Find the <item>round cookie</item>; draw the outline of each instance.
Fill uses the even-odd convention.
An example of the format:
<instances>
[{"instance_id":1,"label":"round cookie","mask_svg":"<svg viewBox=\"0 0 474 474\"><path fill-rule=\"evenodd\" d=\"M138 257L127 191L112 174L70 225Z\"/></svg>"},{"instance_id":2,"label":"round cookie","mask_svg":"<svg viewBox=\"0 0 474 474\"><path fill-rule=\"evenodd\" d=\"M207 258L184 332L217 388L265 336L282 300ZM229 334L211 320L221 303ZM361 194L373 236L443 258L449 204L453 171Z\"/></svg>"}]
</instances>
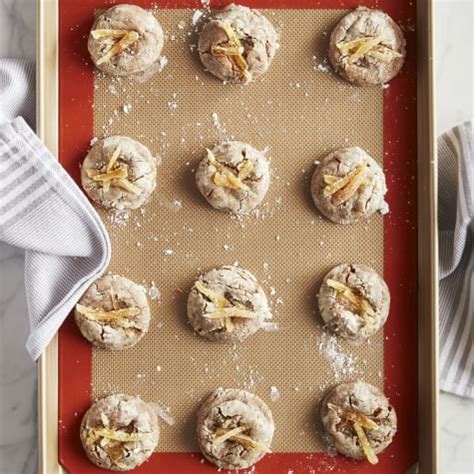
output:
<instances>
[{"instance_id":1,"label":"round cookie","mask_svg":"<svg viewBox=\"0 0 474 474\"><path fill-rule=\"evenodd\" d=\"M377 211L383 214L388 212L388 206L383 197L387 191L384 173L379 164L361 148L357 147L338 149L325 157L317 167L314 172L311 183L311 192L314 203L320 212L331 221L341 224L350 224L367 218Z\"/></svg>"},{"instance_id":2,"label":"round cookie","mask_svg":"<svg viewBox=\"0 0 474 474\"><path fill-rule=\"evenodd\" d=\"M224 469L232 470L249 468L263 458L270 449L275 427L270 409L258 396L243 390L217 388L204 402L199 410L197 418L197 440L202 453L207 460L218 467Z\"/></svg>"},{"instance_id":3,"label":"round cookie","mask_svg":"<svg viewBox=\"0 0 474 474\"><path fill-rule=\"evenodd\" d=\"M335 267L325 276L318 295L319 312L328 329L338 336L356 342L362 342L373 335L382 328L388 317L390 305L390 295L388 287L383 279L370 267L363 265L355 265L343 264Z\"/></svg>"},{"instance_id":4,"label":"round cookie","mask_svg":"<svg viewBox=\"0 0 474 474\"><path fill-rule=\"evenodd\" d=\"M224 266L218 269L214 269L203 275L195 282L188 296L187 308L188 318L191 325L198 334L210 340L226 341L231 342L242 341L257 331L265 320L270 318L271 314L266 295L254 276L246 270L235 266Z\"/></svg>"},{"instance_id":5,"label":"round cookie","mask_svg":"<svg viewBox=\"0 0 474 474\"><path fill-rule=\"evenodd\" d=\"M233 83L247 83L266 72L279 46L279 36L273 26L261 12L240 5L230 4L215 15L205 26L200 34L198 45L200 58L206 70L223 81Z\"/></svg>"},{"instance_id":6,"label":"round cookie","mask_svg":"<svg viewBox=\"0 0 474 474\"><path fill-rule=\"evenodd\" d=\"M334 387L323 400L320 413L324 429L329 436L337 451L346 456L357 460L368 459L374 465L377 461L376 454L381 453L392 441L397 430L397 421L396 412L382 392L377 388L365 382L359 381L343 383ZM374 456L365 453L361 446L361 440L356 430L362 430L361 436L364 437L364 432Z\"/></svg>"},{"instance_id":7,"label":"round cookie","mask_svg":"<svg viewBox=\"0 0 474 474\"><path fill-rule=\"evenodd\" d=\"M141 340L148 330L150 319L150 311L145 291L141 286L122 276L107 274L97 280L89 287L76 306L74 312L75 320L83 336L90 342L96 346L105 349L119 350L129 348Z\"/></svg>"},{"instance_id":8,"label":"round cookie","mask_svg":"<svg viewBox=\"0 0 474 474\"><path fill-rule=\"evenodd\" d=\"M242 215L248 214L262 202L268 190L270 182L270 173L269 164L263 153L258 151L248 144L236 141L218 143L212 150L206 149L206 155L198 166L195 177L198 189L211 206L219 210Z\"/></svg>"},{"instance_id":9,"label":"round cookie","mask_svg":"<svg viewBox=\"0 0 474 474\"><path fill-rule=\"evenodd\" d=\"M99 467L115 471L126 471L134 469L148 459L154 452L158 444L160 434L157 416L151 407L138 397L121 394L114 394L96 401L85 414L82 420L80 430L80 438L84 449L90 461Z\"/></svg>"},{"instance_id":10,"label":"round cookie","mask_svg":"<svg viewBox=\"0 0 474 474\"><path fill-rule=\"evenodd\" d=\"M121 136L112 136L99 141L93 145L83 162L81 170L81 179L83 188L92 200L106 209L137 209L146 203L156 186L156 161L146 146L130 138Z\"/></svg>"},{"instance_id":11,"label":"round cookie","mask_svg":"<svg viewBox=\"0 0 474 474\"><path fill-rule=\"evenodd\" d=\"M121 4L110 8L98 16L91 30L88 41L88 49L92 60L97 68L106 73L118 76L127 76L144 71L159 60L164 41L163 31L158 21L152 13L137 6L128 4Z\"/></svg>"},{"instance_id":12,"label":"round cookie","mask_svg":"<svg viewBox=\"0 0 474 474\"><path fill-rule=\"evenodd\" d=\"M336 71L347 80L358 85L381 84L389 81L398 74L403 65L406 54L406 42L400 27L385 13L379 10L373 10L363 7L357 7L355 10L343 17L334 29L331 35L329 45L329 58Z\"/></svg>"}]
</instances>

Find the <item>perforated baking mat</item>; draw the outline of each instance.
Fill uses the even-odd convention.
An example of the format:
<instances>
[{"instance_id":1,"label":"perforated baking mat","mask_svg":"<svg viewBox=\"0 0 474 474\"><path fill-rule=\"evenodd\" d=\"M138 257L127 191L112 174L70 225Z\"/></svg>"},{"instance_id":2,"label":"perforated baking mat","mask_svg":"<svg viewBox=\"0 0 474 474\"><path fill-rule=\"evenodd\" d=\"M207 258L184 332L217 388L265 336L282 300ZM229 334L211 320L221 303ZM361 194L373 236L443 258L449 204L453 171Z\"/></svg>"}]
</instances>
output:
<instances>
[{"instance_id":1,"label":"perforated baking mat","mask_svg":"<svg viewBox=\"0 0 474 474\"><path fill-rule=\"evenodd\" d=\"M225 85L203 71L195 50L196 36L192 18L196 8L207 14L200 2L133 2L153 9L166 34L161 70L146 79L117 79L94 73L87 56L86 39L96 11L116 2L85 1L80 5L60 1L60 160L77 180L79 167L92 138L125 134L145 144L159 160L158 185L150 203L140 211L121 213L100 212L111 236L113 255L110 269L147 287L153 317L149 333L135 348L113 352L94 350L81 337L72 320L66 321L60 336L60 458L70 472L96 472L81 451L78 435L79 420L93 399L114 392L132 393L160 404L175 424L161 423L162 431L158 452L139 472L205 472L214 469L201 461L194 435L196 410L210 391L219 386L244 388L258 394L271 408L276 426L272 453L256 466L256 472L311 472L338 471L402 472L416 462L416 246L415 62L412 24L413 8L388 1L364 2L369 6L378 5L399 21L407 34L409 57L402 73L387 87L353 87L333 73L326 60L328 35L353 2L255 1L246 4L261 8L281 34L281 46L267 74L248 86ZM187 323L186 306L187 293L196 277L209 269L236 262L253 273L262 284L272 305L273 321L245 342L233 345L207 342L196 335ZM328 454L318 422L318 405L325 390L339 382L362 379L385 390L399 414L399 433L376 467ZM385 168L391 212L351 226L335 225L320 217L312 202L308 186L317 161L333 149L348 146L362 146ZM384 331L357 347L322 332L315 296L325 272L342 262L369 264L385 276L392 294L391 313ZM263 205L249 218L238 219L211 209L194 185L194 171L206 148L223 139L238 139L266 152L272 171L271 187Z\"/></svg>"}]
</instances>

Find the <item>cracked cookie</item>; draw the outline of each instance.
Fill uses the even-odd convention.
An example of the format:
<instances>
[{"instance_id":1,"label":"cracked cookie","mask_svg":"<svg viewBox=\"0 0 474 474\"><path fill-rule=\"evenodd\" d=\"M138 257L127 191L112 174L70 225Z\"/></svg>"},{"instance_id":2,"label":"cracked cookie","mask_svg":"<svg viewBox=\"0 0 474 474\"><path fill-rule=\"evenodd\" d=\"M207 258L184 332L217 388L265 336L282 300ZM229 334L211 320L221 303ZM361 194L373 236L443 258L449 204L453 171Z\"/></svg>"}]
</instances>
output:
<instances>
[{"instance_id":1,"label":"cracked cookie","mask_svg":"<svg viewBox=\"0 0 474 474\"><path fill-rule=\"evenodd\" d=\"M258 151L248 144L236 141L219 143L211 150L206 148L206 155L199 164L195 177L198 189L211 206L219 210L243 215L248 214L262 202L268 190L270 182L270 175L269 164L263 153Z\"/></svg>"},{"instance_id":2,"label":"cracked cookie","mask_svg":"<svg viewBox=\"0 0 474 474\"><path fill-rule=\"evenodd\" d=\"M89 35L88 48L91 58L96 67L106 73L119 76L126 76L142 72L159 60L164 41L163 31L158 21L152 13L137 6L128 4L121 4L108 9L97 17Z\"/></svg>"},{"instance_id":3,"label":"cracked cookie","mask_svg":"<svg viewBox=\"0 0 474 474\"><path fill-rule=\"evenodd\" d=\"M266 295L254 276L248 271L236 266L224 266L218 269L214 269L203 275L195 282L188 296L187 308L188 318L191 325L198 334L210 340L227 341L231 342L242 341L260 329L265 319L271 319L271 314Z\"/></svg>"},{"instance_id":4,"label":"cracked cookie","mask_svg":"<svg viewBox=\"0 0 474 474\"><path fill-rule=\"evenodd\" d=\"M357 147L338 149L325 157L317 167L314 172L311 183L311 191L314 203L320 212L331 221L341 224L350 224L366 218L378 211L383 214L388 212L388 206L383 197L387 191L384 173L379 164L361 148Z\"/></svg>"},{"instance_id":5,"label":"cracked cookie","mask_svg":"<svg viewBox=\"0 0 474 474\"><path fill-rule=\"evenodd\" d=\"M397 421L396 412L382 392L377 388L365 382L358 381L356 382L343 383L333 388L324 399L321 406L321 417L324 428L337 451L348 457L359 460L367 459L372 465L378 462L377 455L390 445L397 430Z\"/></svg>"},{"instance_id":6,"label":"cracked cookie","mask_svg":"<svg viewBox=\"0 0 474 474\"><path fill-rule=\"evenodd\" d=\"M146 146L130 138L121 136L112 136L99 141L93 145L83 162L81 170L81 179L83 188L92 200L106 209L137 209L146 203L156 186L156 161Z\"/></svg>"},{"instance_id":7,"label":"cracked cookie","mask_svg":"<svg viewBox=\"0 0 474 474\"><path fill-rule=\"evenodd\" d=\"M205 400L199 410L197 418L197 440L202 453L208 461L220 468L232 470L249 468L263 458L270 450L275 427L270 409L258 396L243 390L218 388Z\"/></svg>"},{"instance_id":8,"label":"cracked cookie","mask_svg":"<svg viewBox=\"0 0 474 474\"><path fill-rule=\"evenodd\" d=\"M204 27L199 37L198 48L200 58L206 70L225 82L234 83L247 83L266 72L279 46L279 36L273 26L261 12L241 5L230 4L215 15Z\"/></svg>"},{"instance_id":9,"label":"cracked cookie","mask_svg":"<svg viewBox=\"0 0 474 474\"><path fill-rule=\"evenodd\" d=\"M406 54L406 42L400 27L385 13L379 10L373 10L363 7L359 7L341 19L331 34L329 45L329 58L333 66L339 74L347 80L357 85L380 84L388 82L399 73L403 65Z\"/></svg>"},{"instance_id":10,"label":"cracked cookie","mask_svg":"<svg viewBox=\"0 0 474 474\"><path fill-rule=\"evenodd\" d=\"M118 350L128 348L136 344L148 331L150 319L150 311L144 288L143 287L122 276L107 274L97 280L89 287L76 306L74 312L75 320L83 336L90 342L96 346L105 349Z\"/></svg>"},{"instance_id":11,"label":"cracked cookie","mask_svg":"<svg viewBox=\"0 0 474 474\"><path fill-rule=\"evenodd\" d=\"M96 401L85 414L82 420L80 430L80 438L84 449L91 462L102 468L117 471L127 471L135 468L148 459L154 452L158 444L160 434L157 416L151 406L138 397L121 394L114 394Z\"/></svg>"},{"instance_id":12,"label":"cracked cookie","mask_svg":"<svg viewBox=\"0 0 474 474\"><path fill-rule=\"evenodd\" d=\"M370 267L363 265L356 265L342 264L334 268L325 276L318 295L319 312L327 328L336 335L354 342L362 342L373 335L382 328L388 318L390 303L390 295L388 287L383 279Z\"/></svg>"}]
</instances>

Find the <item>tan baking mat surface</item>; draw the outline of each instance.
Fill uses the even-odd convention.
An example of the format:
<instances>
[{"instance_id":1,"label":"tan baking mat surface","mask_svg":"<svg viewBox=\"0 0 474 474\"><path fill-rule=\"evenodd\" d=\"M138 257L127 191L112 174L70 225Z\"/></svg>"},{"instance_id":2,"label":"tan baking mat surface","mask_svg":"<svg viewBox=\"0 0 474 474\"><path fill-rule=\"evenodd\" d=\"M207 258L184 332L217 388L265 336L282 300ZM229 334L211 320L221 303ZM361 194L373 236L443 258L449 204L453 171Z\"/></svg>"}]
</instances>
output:
<instances>
[{"instance_id":1,"label":"tan baking mat surface","mask_svg":"<svg viewBox=\"0 0 474 474\"><path fill-rule=\"evenodd\" d=\"M97 76L95 81L94 128L96 136L123 134L143 142L162 160L158 170L158 186L151 202L142 212L136 211L111 223L107 214L103 214L112 238L113 256L110 270L150 286L154 280L160 292L159 299L150 300L153 316L150 332L136 347L122 352L93 351L93 396L115 391L141 395L146 400L158 402L169 408L176 425L169 427L164 422L159 450L177 452L198 450L193 438L195 413L201 399L217 386L240 387L256 392L269 404L277 425L273 448L276 452L314 452L323 450L317 431L316 407L325 388L337 382L358 377L383 388L383 334L359 347L340 343L321 332L315 297L323 275L333 266L342 262L367 263L383 273L383 220L379 216L366 223L340 227L322 219L314 209L308 187L315 161L334 148L359 144L381 162L383 155L383 89L352 87L328 71L324 63L328 34L344 11L292 10L266 11L274 25L282 29L281 46L267 75L248 87L226 86L201 70L200 62L190 49L196 37L186 35L192 28L190 11L166 9L156 13L166 33L164 55L170 60L162 72L143 83L128 79L116 80ZM236 347L206 341L196 336L187 324L186 309L187 292L198 273L235 261L256 275L263 284L272 303L277 332L260 332ZM224 137L234 137L260 148L271 147L267 154L271 158L272 184L259 216L239 221L210 208L195 188L193 172L205 149Z\"/></svg>"}]
</instances>

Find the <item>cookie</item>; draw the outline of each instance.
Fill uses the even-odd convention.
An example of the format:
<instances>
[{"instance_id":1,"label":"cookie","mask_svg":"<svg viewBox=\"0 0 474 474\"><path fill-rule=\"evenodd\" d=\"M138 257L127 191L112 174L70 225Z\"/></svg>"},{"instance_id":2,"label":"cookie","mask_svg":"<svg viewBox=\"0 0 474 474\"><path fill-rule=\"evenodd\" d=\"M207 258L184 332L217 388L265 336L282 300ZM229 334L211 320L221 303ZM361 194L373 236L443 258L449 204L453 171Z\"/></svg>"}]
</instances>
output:
<instances>
[{"instance_id":1,"label":"cookie","mask_svg":"<svg viewBox=\"0 0 474 474\"><path fill-rule=\"evenodd\" d=\"M81 170L81 179L83 188L92 200L106 209L135 209L144 205L149 199L156 186L156 161L146 146L130 138L121 136L112 136L99 141L93 145L83 162Z\"/></svg>"},{"instance_id":2,"label":"cookie","mask_svg":"<svg viewBox=\"0 0 474 474\"><path fill-rule=\"evenodd\" d=\"M236 141L219 143L211 150L207 149L206 154L198 166L195 177L198 189L211 206L222 211L243 215L248 214L258 206L264 199L270 184L270 173L269 164L263 153L258 151L248 144Z\"/></svg>"},{"instance_id":3,"label":"cookie","mask_svg":"<svg viewBox=\"0 0 474 474\"><path fill-rule=\"evenodd\" d=\"M400 27L385 13L379 10L373 10L363 7L359 7L343 17L334 29L331 35L329 45L329 59L336 71L347 80L358 85L382 84L388 82L398 74L402 67L406 56L406 42Z\"/></svg>"},{"instance_id":4,"label":"cookie","mask_svg":"<svg viewBox=\"0 0 474 474\"><path fill-rule=\"evenodd\" d=\"M266 72L279 46L279 35L266 17L259 11L240 5L230 4L215 15L204 27L199 37L198 46L199 55L205 69L224 82L246 84Z\"/></svg>"},{"instance_id":5,"label":"cookie","mask_svg":"<svg viewBox=\"0 0 474 474\"><path fill-rule=\"evenodd\" d=\"M378 460L376 455L380 453L391 444L397 430L397 421L396 412L382 392L377 388L365 382L359 381L343 383L334 387L323 400L320 413L324 429L338 452L348 457L359 460L368 459L372 464L376 464Z\"/></svg>"},{"instance_id":6,"label":"cookie","mask_svg":"<svg viewBox=\"0 0 474 474\"><path fill-rule=\"evenodd\" d=\"M101 399L95 402L84 415L80 428L80 438L84 449L90 461L99 467L115 471L129 471L140 465L152 455L158 444L160 431L157 417L152 408L138 397L121 394L114 394Z\"/></svg>"},{"instance_id":7,"label":"cookie","mask_svg":"<svg viewBox=\"0 0 474 474\"><path fill-rule=\"evenodd\" d=\"M191 325L198 334L210 340L225 341L229 342L242 341L256 332L265 320L271 318L271 314L265 293L253 275L248 271L236 266L224 266L218 269L212 270L200 277L194 284L188 296L187 308L188 318Z\"/></svg>"},{"instance_id":8,"label":"cookie","mask_svg":"<svg viewBox=\"0 0 474 474\"><path fill-rule=\"evenodd\" d=\"M356 265L342 264L334 268L325 276L318 295L319 312L327 328L337 336L356 342L362 342L373 335L382 328L388 317L390 305L390 295L388 287L383 279L370 267L363 265Z\"/></svg>"},{"instance_id":9,"label":"cookie","mask_svg":"<svg viewBox=\"0 0 474 474\"><path fill-rule=\"evenodd\" d=\"M350 224L369 217L377 211L383 214L388 212L388 206L383 197L387 192L385 176L381 167L375 160L359 147L352 147L337 150L331 153L322 160L315 170L311 182L311 192L314 203L320 212L327 218L336 223L343 224Z\"/></svg>"},{"instance_id":10,"label":"cookie","mask_svg":"<svg viewBox=\"0 0 474 474\"><path fill-rule=\"evenodd\" d=\"M100 348L118 350L131 347L141 340L148 330L150 319L150 311L144 288L143 287L122 276L107 274L94 282L84 294L75 308L74 314L75 320L83 336L90 342Z\"/></svg>"},{"instance_id":11,"label":"cookie","mask_svg":"<svg viewBox=\"0 0 474 474\"><path fill-rule=\"evenodd\" d=\"M257 396L245 390L217 388L204 402L199 410L197 418L197 439L201 452L208 461L220 468L232 470L249 468L259 461L269 452L275 428L271 412L267 405Z\"/></svg>"},{"instance_id":12,"label":"cookie","mask_svg":"<svg viewBox=\"0 0 474 474\"><path fill-rule=\"evenodd\" d=\"M137 6L128 4L121 4L108 9L97 17L89 35L88 48L92 61L98 69L108 74L119 76L126 76L142 72L159 60L164 41L163 31L158 21L152 13Z\"/></svg>"}]
</instances>

